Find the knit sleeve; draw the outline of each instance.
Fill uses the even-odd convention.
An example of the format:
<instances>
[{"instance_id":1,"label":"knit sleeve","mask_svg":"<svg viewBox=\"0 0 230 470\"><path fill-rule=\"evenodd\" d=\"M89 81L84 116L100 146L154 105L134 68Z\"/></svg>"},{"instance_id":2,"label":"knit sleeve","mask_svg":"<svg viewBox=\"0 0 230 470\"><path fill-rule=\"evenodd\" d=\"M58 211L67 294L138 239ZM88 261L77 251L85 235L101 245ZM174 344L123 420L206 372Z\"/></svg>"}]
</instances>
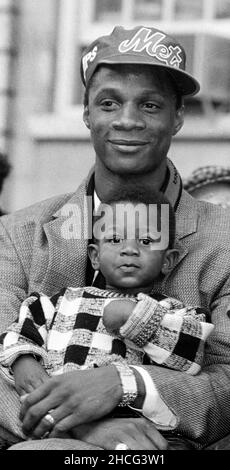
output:
<instances>
[{"instance_id":1,"label":"knit sleeve","mask_svg":"<svg viewBox=\"0 0 230 470\"><path fill-rule=\"evenodd\" d=\"M129 339L146 352L152 362L169 367L176 370L180 370L191 374L195 374L199 372L203 359L205 342L207 338L211 333L214 327L211 323L206 323L203 316L198 313L196 315L196 309L178 304L176 309L174 302L165 300L159 302L143 293L138 294L138 301L132 313L127 321L120 329L120 335L124 338Z\"/></svg>"}]
</instances>

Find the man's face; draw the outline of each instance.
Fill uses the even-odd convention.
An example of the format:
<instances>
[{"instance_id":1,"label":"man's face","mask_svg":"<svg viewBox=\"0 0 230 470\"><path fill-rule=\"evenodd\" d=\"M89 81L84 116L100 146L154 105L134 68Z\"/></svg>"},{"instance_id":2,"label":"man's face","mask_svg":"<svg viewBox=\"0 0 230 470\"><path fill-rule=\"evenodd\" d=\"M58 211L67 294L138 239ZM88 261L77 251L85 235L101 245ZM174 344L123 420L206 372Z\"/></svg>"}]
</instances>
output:
<instances>
[{"instance_id":1,"label":"man's face","mask_svg":"<svg viewBox=\"0 0 230 470\"><path fill-rule=\"evenodd\" d=\"M106 280L106 287L121 292L135 293L140 291L145 292L151 291L154 279L158 277L162 270L162 266L165 260L167 249L159 249L159 235L157 232L157 221L156 217L147 219L145 210L140 210L134 223L133 212L126 212L126 215L114 205L113 210L107 213L104 233L97 245L93 245L94 257L94 269L100 269Z\"/></svg>"},{"instance_id":2,"label":"man's face","mask_svg":"<svg viewBox=\"0 0 230 470\"><path fill-rule=\"evenodd\" d=\"M139 65L123 65L114 67L100 66L98 70L93 77L89 90L89 100L84 112L84 121L91 131L91 135L96 154L96 164L98 163L111 172L119 175L146 174L154 171L164 165L172 136L178 131L182 124L182 110L176 110L175 103L176 99L174 90L169 80L163 71L156 73L154 67Z\"/></svg>"}]
</instances>

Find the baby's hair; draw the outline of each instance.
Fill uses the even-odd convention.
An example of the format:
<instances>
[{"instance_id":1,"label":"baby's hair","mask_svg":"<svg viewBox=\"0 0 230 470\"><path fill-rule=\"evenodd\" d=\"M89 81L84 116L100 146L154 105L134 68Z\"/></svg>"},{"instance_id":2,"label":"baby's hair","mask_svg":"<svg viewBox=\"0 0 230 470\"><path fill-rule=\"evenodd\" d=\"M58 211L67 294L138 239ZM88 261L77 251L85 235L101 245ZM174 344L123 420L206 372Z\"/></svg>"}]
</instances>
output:
<instances>
[{"instance_id":1,"label":"baby's hair","mask_svg":"<svg viewBox=\"0 0 230 470\"><path fill-rule=\"evenodd\" d=\"M111 206L122 203L130 203L134 205L143 204L147 206L151 204L157 206L157 218L161 223L161 207L164 203L164 205L168 205L169 211L169 225L168 223L169 231L169 241L168 248L173 248L175 241L176 224L175 219L175 214L171 204L161 191L150 190L141 187L141 188L136 187L134 188L119 188L119 190L111 191L108 196L102 199L101 203ZM101 206L99 206L96 212L94 222L101 216Z\"/></svg>"}]
</instances>

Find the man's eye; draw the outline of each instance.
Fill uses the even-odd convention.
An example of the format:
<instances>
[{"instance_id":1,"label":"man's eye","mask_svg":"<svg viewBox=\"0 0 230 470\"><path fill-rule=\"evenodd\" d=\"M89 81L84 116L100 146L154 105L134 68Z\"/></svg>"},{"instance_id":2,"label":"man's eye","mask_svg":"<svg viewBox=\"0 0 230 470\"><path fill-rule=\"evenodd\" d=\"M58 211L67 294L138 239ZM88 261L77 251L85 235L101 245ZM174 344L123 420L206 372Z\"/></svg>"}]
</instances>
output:
<instances>
[{"instance_id":1,"label":"man's eye","mask_svg":"<svg viewBox=\"0 0 230 470\"><path fill-rule=\"evenodd\" d=\"M143 104L143 108L148 111L153 111L159 109L159 107L156 103L152 102L147 102Z\"/></svg>"},{"instance_id":2,"label":"man's eye","mask_svg":"<svg viewBox=\"0 0 230 470\"><path fill-rule=\"evenodd\" d=\"M102 109L103 108L109 110L111 110L116 109L118 105L117 104L115 101L108 99L106 99L101 102Z\"/></svg>"}]
</instances>

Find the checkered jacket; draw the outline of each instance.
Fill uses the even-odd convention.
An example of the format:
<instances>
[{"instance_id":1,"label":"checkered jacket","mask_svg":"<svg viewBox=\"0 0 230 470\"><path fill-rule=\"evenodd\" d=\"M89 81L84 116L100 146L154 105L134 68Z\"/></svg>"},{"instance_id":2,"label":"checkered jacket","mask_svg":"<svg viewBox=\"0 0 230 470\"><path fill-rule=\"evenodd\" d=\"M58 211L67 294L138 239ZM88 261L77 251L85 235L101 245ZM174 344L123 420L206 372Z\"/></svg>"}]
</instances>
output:
<instances>
[{"instance_id":1,"label":"checkered jacket","mask_svg":"<svg viewBox=\"0 0 230 470\"><path fill-rule=\"evenodd\" d=\"M42 294L34 294L24 301L21 307L18 321L12 324L0 338L0 365L8 367L22 354L32 354L42 359L48 373L53 374L62 373L74 369L97 367L122 359L126 360L128 364L156 363L192 374L199 372L203 358L204 342L213 329L213 325L205 322L205 315L201 309L185 308L181 302L166 297L159 301L140 293L136 298L92 287L64 289L57 295L50 298ZM119 337L114 337L108 334L103 324L103 311L105 306L114 299L122 299L127 297L132 299L136 304L132 314L126 323L121 327Z\"/></svg>"},{"instance_id":2,"label":"checkered jacket","mask_svg":"<svg viewBox=\"0 0 230 470\"><path fill-rule=\"evenodd\" d=\"M143 365L151 377L161 397L177 418L177 431L203 446L220 439L230 432L230 245L229 241L230 227L230 213L220 207L196 200L183 191L176 213L177 233L176 246L180 252L176 265L170 274L164 280L155 283L154 291L180 300L186 305L197 305L208 309L211 314L211 321L215 327L206 344L203 365L199 374L192 375L157 365ZM88 186L88 177L74 193L56 197L9 215L0 218L0 331L4 332L11 323L17 320L22 301L32 292L42 292L51 297L64 286L82 287L86 285L87 247L87 240L65 236L65 230L67 226L74 228L73 208L77 206L85 213L82 221L83 227L88 223L84 200Z\"/></svg>"}]
</instances>

